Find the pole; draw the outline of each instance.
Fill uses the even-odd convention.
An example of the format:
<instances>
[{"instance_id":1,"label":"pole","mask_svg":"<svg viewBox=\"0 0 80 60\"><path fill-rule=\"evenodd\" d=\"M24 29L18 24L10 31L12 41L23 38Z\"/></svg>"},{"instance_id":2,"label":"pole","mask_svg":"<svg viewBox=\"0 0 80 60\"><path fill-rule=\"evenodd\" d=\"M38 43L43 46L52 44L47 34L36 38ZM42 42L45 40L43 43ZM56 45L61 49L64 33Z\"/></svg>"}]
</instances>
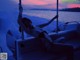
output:
<instances>
[{"instance_id":1,"label":"pole","mask_svg":"<svg viewBox=\"0 0 80 60\"><path fill-rule=\"evenodd\" d=\"M57 17L56 25L57 33L59 28L58 25L58 19ZM59 0L57 0L57 16L58 14L59 4Z\"/></svg>"},{"instance_id":2,"label":"pole","mask_svg":"<svg viewBox=\"0 0 80 60\"><path fill-rule=\"evenodd\" d=\"M23 1L19 0L19 13L20 15L19 19L23 18L22 17L22 10L23 10L22 6L22 2ZM22 40L24 40L24 33L22 27L21 28L22 36Z\"/></svg>"}]
</instances>

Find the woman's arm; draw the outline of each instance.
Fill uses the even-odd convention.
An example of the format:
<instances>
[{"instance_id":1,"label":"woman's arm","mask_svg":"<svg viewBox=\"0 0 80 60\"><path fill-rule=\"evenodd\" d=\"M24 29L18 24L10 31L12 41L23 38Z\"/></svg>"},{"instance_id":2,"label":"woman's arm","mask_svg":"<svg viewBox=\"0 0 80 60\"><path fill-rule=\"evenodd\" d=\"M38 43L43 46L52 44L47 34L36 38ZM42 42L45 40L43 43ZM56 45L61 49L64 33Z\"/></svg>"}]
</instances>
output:
<instances>
[{"instance_id":1,"label":"woman's arm","mask_svg":"<svg viewBox=\"0 0 80 60\"><path fill-rule=\"evenodd\" d=\"M43 23L45 24L38 25L38 27L42 28L48 25L57 18L58 18L58 15L57 15L51 19L48 23Z\"/></svg>"}]
</instances>

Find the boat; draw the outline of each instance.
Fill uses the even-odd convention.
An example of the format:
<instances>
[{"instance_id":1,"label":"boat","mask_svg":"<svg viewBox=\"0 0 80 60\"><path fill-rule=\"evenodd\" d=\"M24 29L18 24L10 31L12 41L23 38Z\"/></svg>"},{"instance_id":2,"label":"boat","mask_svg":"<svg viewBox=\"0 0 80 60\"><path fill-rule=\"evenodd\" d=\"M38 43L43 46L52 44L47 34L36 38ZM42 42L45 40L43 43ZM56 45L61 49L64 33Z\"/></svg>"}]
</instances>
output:
<instances>
[{"instance_id":1,"label":"boat","mask_svg":"<svg viewBox=\"0 0 80 60\"><path fill-rule=\"evenodd\" d=\"M74 60L72 59L78 60L79 57L77 58L74 58L74 56L76 57L78 51L79 53L80 51L80 22L78 25L77 23L75 24L76 23L70 24L70 23L66 25L66 27L64 23L65 29L60 31L57 33L55 32L49 33L49 36L54 40L54 44L51 44L49 48L45 46L45 41L43 44L42 40L38 40L34 37L28 37L23 40L20 38L15 37L15 35L9 30L6 35L7 44L8 48L12 51L13 55L13 57L17 60L61 60L59 59L63 60L67 60L65 59L70 60ZM76 28L71 28L71 27L75 27Z\"/></svg>"},{"instance_id":2,"label":"boat","mask_svg":"<svg viewBox=\"0 0 80 60\"><path fill-rule=\"evenodd\" d=\"M79 54L80 56L79 52L80 54L80 23L78 22L68 22L64 23L64 26L62 30L61 28L59 32L58 29L58 17L57 20L57 25L56 23L57 27L56 32L52 31L52 32L48 34L52 39L54 44L50 44L46 43L44 39L42 39L40 40L35 37L31 37L23 38L24 37L22 32L22 36L19 36L19 37L14 34L15 33L10 30L7 31L6 37L7 47L9 48L13 55L11 56L9 56L8 60L78 60L80 59ZM57 1L57 16L58 14L58 0ZM21 7L21 0L19 0L20 2L19 7Z\"/></svg>"}]
</instances>

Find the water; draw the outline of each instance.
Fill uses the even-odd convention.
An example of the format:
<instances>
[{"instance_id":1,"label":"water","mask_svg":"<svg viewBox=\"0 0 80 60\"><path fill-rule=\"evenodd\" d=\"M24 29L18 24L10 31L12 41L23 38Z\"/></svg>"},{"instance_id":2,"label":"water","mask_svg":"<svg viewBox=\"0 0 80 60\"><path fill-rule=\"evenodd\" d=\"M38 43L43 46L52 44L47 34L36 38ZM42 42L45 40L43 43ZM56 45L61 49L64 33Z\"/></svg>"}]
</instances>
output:
<instances>
[{"instance_id":1,"label":"water","mask_svg":"<svg viewBox=\"0 0 80 60\"><path fill-rule=\"evenodd\" d=\"M76 21L80 22L80 12L69 12L59 11L59 21L64 22ZM27 10L23 13L31 16L35 16L45 18L50 20L52 18L56 15L56 11L47 11L35 10Z\"/></svg>"}]
</instances>

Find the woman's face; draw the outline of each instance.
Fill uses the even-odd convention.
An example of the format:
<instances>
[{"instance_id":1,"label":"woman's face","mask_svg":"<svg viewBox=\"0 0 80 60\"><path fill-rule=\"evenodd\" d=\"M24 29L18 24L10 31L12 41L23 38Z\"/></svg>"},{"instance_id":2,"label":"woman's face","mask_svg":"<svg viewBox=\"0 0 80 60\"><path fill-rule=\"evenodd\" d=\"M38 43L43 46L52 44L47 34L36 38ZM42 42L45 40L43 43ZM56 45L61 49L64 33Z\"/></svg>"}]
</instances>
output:
<instances>
[{"instance_id":1,"label":"woman's face","mask_svg":"<svg viewBox=\"0 0 80 60\"><path fill-rule=\"evenodd\" d=\"M32 28L33 27L32 23L28 23L28 28Z\"/></svg>"},{"instance_id":2,"label":"woman's face","mask_svg":"<svg viewBox=\"0 0 80 60\"><path fill-rule=\"evenodd\" d=\"M32 29L33 26L31 21L27 20L28 19L24 19L21 21L25 24L26 28L31 29Z\"/></svg>"}]
</instances>

